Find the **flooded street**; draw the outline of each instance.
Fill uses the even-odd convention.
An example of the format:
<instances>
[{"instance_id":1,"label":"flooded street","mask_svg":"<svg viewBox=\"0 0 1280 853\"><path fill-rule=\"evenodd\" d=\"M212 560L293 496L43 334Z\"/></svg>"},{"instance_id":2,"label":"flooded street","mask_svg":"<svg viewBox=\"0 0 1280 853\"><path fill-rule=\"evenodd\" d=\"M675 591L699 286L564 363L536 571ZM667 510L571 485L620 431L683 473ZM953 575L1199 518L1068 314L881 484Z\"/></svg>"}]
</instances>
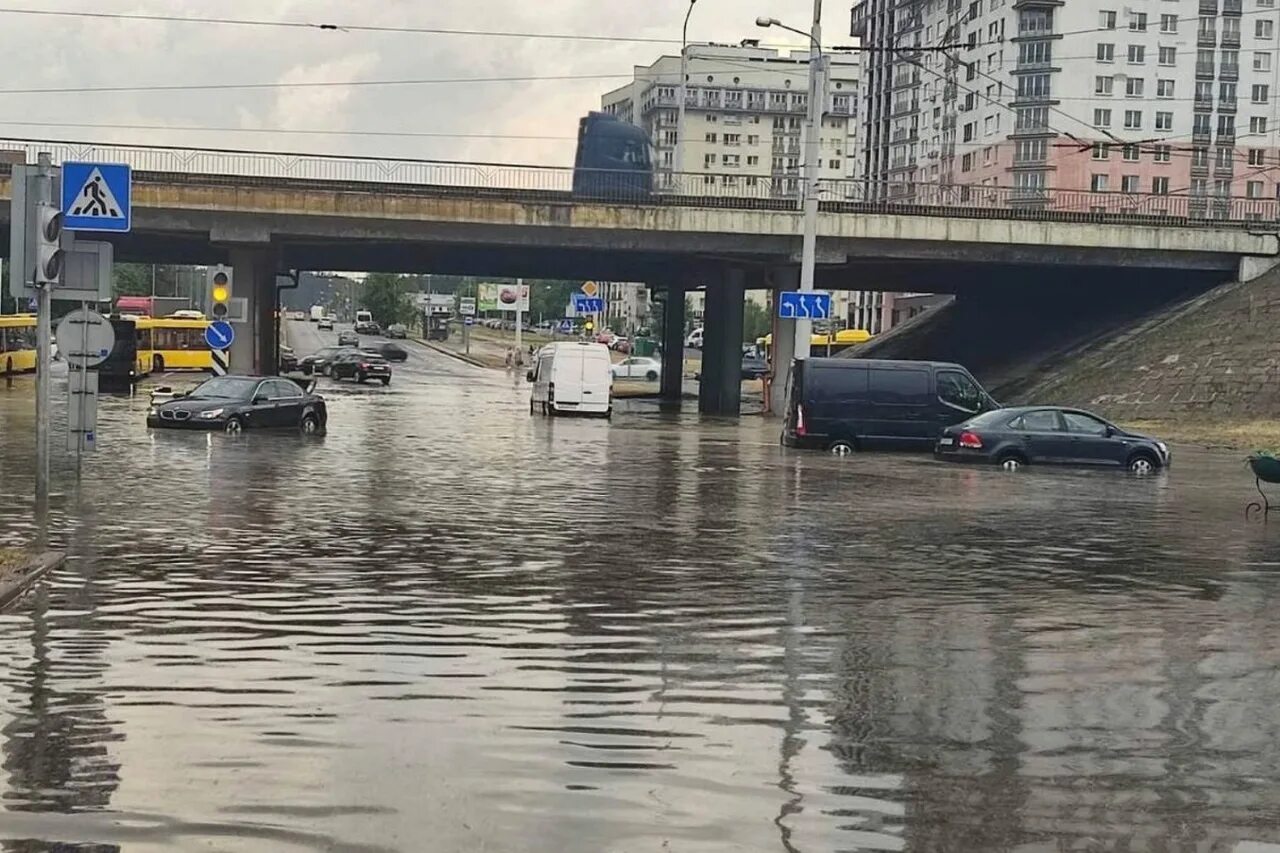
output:
<instances>
[{"instance_id":1,"label":"flooded street","mask_svg":"<svg viewBox=\"0 0 1280 853\"><path fill-rule=\"evenodd\" d=\"M1241 455L1176 449L1172 471L1146 480L1108 472L975 470L904 455L831 456L780 449L776 421L705 420L633 402L610 422L530 418L524 378L484 371L414 346L389 388L320 381L330 407L328 436L147 431L145 395L102 402L99 453L86 461L79 486L60 446L50 537L70 560L0 622L0 850L439 851L1103 850L1246 851L1280 843L1280 526L1246 525L1242 513L1253 487ZM33 537L32 379L0 385L0 548Z\"/></svg>"}]
</instances>

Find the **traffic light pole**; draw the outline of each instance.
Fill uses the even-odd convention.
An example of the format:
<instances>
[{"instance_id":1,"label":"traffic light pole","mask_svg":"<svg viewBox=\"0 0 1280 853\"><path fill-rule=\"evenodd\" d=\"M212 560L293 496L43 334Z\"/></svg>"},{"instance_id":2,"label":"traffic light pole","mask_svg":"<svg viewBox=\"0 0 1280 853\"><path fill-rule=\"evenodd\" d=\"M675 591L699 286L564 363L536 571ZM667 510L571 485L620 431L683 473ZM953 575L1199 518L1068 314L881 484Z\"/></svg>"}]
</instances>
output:
<instances>
[{"instance_id":1,"label":"traffic light pole","mask_svg":"<svg viewBox=\"0 0 1280 853\"><path fill-rule=\"evenodd\" d=\"M36 280L37 305L36 440L36 490L37 512L47 511L50 473L50 426L51 348L52 340L51 317L51 289L49 285L39 283L39 275L32 277ZM34 197L28 201L36 205L52 204L52 171L51 154L42 151L38 156L37 175Z\"/></svg>"}]
</instances>

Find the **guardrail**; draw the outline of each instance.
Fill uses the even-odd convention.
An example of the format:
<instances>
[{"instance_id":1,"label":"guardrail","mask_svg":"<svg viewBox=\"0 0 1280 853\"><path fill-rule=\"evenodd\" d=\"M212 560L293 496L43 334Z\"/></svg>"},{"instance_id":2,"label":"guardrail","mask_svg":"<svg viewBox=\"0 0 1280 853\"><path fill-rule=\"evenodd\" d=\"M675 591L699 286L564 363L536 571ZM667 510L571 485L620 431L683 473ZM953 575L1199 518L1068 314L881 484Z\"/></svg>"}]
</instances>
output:
<instances>
[{"instance_id":1,"label":"guardrail","mask_svg":"<svg viewBox=\"0 0 1280 853\"><path fill-rule=\"evenodd\" d=\"M34 162L38 152L49 151L55 164L69 160L127 162L135 169L137 182L185 180L223 184L268 186L298 182L319 182L363 188L383 186L405 192L467 194L516 199L571 201L576 198L607 203L785 210L797 210L802 180L795 172L764 176L725 171L653 175L651 187L645 173L599 170L577 171L571 168L477 162L358 157L155 146L125 146L91 143L0 140L0 162ZM893 212L940 216L1179 224L1219 227L1280 227L1280 201L1269 198L1191 196L1186 193L1157 194L1033 188L876 182L851 179L823 179L818 186L823 210L838 212Z\"/></svg>"}]
</instances>

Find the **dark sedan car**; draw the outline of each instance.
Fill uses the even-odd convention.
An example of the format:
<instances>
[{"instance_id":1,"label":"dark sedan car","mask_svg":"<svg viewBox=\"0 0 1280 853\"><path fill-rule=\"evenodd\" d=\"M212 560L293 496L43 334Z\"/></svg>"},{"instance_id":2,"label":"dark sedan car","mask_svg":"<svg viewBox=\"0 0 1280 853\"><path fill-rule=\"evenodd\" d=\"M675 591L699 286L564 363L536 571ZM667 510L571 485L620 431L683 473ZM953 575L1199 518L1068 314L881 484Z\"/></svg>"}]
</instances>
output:
<instances>
[{"instance_id":1,"label":"dark sedan car","mask_svg":"<svg viewBox=\"0 0 1280 853\"><path fill-rule=\"evenodd\" d=\"M1075 409L1048 407L1015 407L988 411L958 425L945 428L935 446L935 456L948 461L968 461L998 464L1007 470L1016 470L1028 464L1059 464L1122 467L1139 474L1150 473L1170 464L1170 453L1164 442L1126 431L1092 413Z\"/></svg>"},{"instance_id":2,"label":"dark sedan car","mask_svg":"<svg viewBox=\"0 0 1280 853\"><path fill-rule=\"evenodd\" d=\"M329 366L329 374L333 379L352 378L359 383L363 383L370 379L378 379L385 386L390 384L392 373L389 363L379 355L363 351L355 351L338 356Z\"/></svg>"},{"instance_id":3,"label":"dark sedan car","mask_svg":"<svg viewBox=\"0 0 1280 853\"><path fill-rule=\"evenodd\" d=\"M756 380L768 375L769 370L768 363L764 356L752 351L743 353L741 365L741 378L745 380Z\"/></svg>"},{"instance_id":4,"label":"dark sedan car","mask_svg":"<svg viewBox=\"0 0 1280 853\"><path fill-rule=\"evenodd\" d=\"M198 429L238 433L245 429L274 428L298 429L307 434L323 433L328 419L324 398L310 392L292 380L275 377L224 376L209 379L189 393L152 407L148 412L147 425L151 428Z\"/></svg>"},{"instance_id":5,"label":"dark sedan car","mask_svg":"<svg viewBox=\"0 0 1280 853\"><path fill-rule=\"evenodd\" d=\"M369 347L369 351L377 353L383 358L391 362L403 362L408 360L408 353L405 348L397 344L390 342L386 342Z\"/></svg>"},{"instance_id":6,"label":"dark sedan car","mask_svg":"<svg viewBox=\"0 0 1280 853\"><path fill-rule=\"evenodd\" d=\"M354 331L348 331L344 330L338 334L338 344L341 346L350 346L354 347L359 345L359 340L358 333Z\"/></svg>"},{"instance_id":7,"label":"dark sedan car","mask_svg":"<svg viewBox=\"0 0 1280 853\"><path fill-rule=\"evenodd\" d=\"M309 375L326 373L328 364L338 355L351 351L350 347L331 346L322 348L300 360L298 366L302 373Z\"/></svg>"}]
</instances>

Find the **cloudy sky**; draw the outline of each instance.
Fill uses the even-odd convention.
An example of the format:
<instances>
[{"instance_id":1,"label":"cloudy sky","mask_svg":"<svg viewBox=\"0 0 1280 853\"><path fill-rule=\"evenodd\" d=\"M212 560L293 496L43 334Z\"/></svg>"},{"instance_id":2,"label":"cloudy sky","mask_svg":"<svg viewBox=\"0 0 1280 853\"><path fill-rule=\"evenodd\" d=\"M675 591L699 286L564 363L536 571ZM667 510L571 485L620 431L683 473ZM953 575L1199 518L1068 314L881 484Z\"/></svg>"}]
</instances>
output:
<instances>
[{"instance_id":1,"label":"cloudy sky","mask_svg":"<svg viewBox=\"0 0 1280 853\"><path fill-rule=\"evenodd\" d=\"M16 0L9 9L474 30L676 40L676 45L532 38L351 31L0 13L0 54L5 72L0 87L0 131L5 137L185 145L568 165L578 116L599 105L600 94L621 84L634 64L647 64L663 53L677 53L685 0L236 0ZM803 46L801 38L754 26L757 15L767 15L804 29L812 12L812 0L698 0L690 26L690 41L732 42L755 37L783 46ZM465 83L93 93L67 92L23 94L14 89L130 86L187 86L551 76L580 76L587 79ZM848 42L849 0L825 0L826 42ZM543 139L484 139L482 134L551 137ZM457 135L436 137L394 137L392 132ZM331 135L280 131L336 131Z\"/></svg>"}]
</instances>

